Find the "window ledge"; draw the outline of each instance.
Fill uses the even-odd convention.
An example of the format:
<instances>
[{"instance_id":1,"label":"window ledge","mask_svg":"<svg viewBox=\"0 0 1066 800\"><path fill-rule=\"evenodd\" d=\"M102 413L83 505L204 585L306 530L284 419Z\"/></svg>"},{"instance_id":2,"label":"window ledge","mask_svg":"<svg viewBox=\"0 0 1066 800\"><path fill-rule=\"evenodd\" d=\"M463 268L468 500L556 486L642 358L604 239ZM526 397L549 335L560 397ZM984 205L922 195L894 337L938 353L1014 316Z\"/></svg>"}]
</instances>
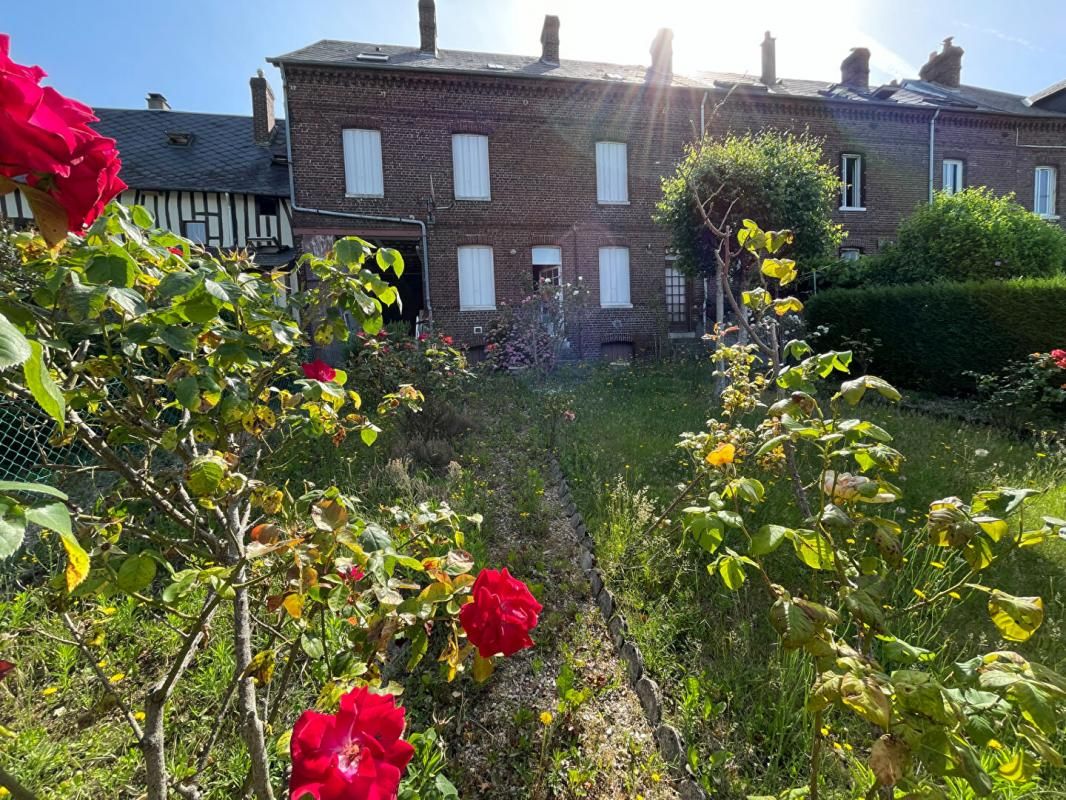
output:
<instances>
[{"instance_id":1,"label":"window ledge","mask_svg":"<svg viewBox=\"0 0 1066 800\"><path fill-rule=\"evenodd\" d=\"M491 202L491 196L487 197L464 197L456 196L453 200L464 202Z\"/></svg>"},{"instance_id":2,"label":"window ledge","mask_svg":"<svg viewBox=\"0 0 1066 800\"><path fill-rule=\"evenodd\" d=\"M1042 219L1048 221L1056 222L1061 220L1061 216L1057 214L1048 215L1046 214L1037 214Z\"/></svg>"},{"instance_id":3,"label":"window ledge","mask_svg":"<svg viewBox=\"0 0 1066 800\"><path fill-rule=\"evenodd\" d=\"M345 193L345 198L356 199L384 199L384 193L378 194L361 194Z\"/></svg>"},{"instance_id":4,"label":"window ledge","mask_svg":"<svg viewBox=\"0 0 1066 800\"><path fill-rule=\"evenodd\" d=\"M856 207L840 206L838 210L843 212L847 212L858 211L864 212L867 210L866 207Z\"/></svg>"},{"instance_id":5,"label":"window ledge","mask_svg":"<svg viewBox=\"0 0 1066 800\"><path fill-rule=\"evenodd\" d=\"M605 304L601 303L601 309L632 309L633 307L632 303L618 304Z\"/></svg>"},{"instance_id":6,"label":"window ledge","mask_svg":"<svg viewBox=\"0 0 1066 800\"><path fill-rule=\"evenodd\" d=\"M496 306L476 306L474 307L462 307L458 310L461 312L493 312L497 311Z\"/></svg>"},{"instance_id":7,"label":"window ledge","mask_svg":"<svg viewBox=\"0 0 1066 800\"><path fill-rule=\"evenodd\" d=\"M597 201L597 204L601 206L628 206L632 203L628 200L623 201Z\"/></svg>"}]
</instances>

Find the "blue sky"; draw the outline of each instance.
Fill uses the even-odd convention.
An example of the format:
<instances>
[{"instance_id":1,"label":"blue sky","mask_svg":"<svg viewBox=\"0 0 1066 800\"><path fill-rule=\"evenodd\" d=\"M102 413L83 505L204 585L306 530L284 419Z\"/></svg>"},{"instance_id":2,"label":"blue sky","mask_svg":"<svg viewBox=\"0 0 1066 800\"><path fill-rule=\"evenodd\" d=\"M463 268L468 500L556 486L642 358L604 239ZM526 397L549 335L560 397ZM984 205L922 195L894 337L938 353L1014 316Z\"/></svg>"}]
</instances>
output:
<instances>
[{"instance_id":1,"label":"blue sky","mask_svg":"<svg viewBox=\"0 0 1066 800\"><path fill-rule=\"evenodd\" d=\"M438 0L439 45L444 48L538 54L540 28L545 12L561 15L562 57L646 64L651 38L660 26L675 29L675 71L701 69L758 73L762 33L768 27L778 39L778 71L781 76L833 80L849 48L862 45L872 49L872 81L914 76L928 55L949 34L965 48L963 81L1027 95L1066 77L1066 2L1046 0L803 0L761 0L757 3L723 3L710 0ZM280 93L279 78L263 60L324 38L403 44L418 42L417 0L185 0L178 2L115 0L109 4L59 0L8 0L0 19L0 31L12 36L12 55L18 62L41 64L57 89L90 104L106 107L143 107L146 92L162 91L175 109L249 114L248 78L263 67Z\"/></svg>"}]
</instances>

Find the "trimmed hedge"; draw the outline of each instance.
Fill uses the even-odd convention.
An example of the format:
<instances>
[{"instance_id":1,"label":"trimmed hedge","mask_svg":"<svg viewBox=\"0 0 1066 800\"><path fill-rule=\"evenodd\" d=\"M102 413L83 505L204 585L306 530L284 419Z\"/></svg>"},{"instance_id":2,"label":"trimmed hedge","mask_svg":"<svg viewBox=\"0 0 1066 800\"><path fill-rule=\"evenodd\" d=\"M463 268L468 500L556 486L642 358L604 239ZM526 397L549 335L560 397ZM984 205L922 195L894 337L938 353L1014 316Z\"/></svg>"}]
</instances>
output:
<instances>
[{"instance_id":1,"label":"trimmed hedge","mask_svg":"<svg viewBox=\"0 0 1066 800\"><path fill-rule=\"evenodd\" d=\"M964 372L992 373L1029 354L1066 346L1066 277L828 290L807 300L805 316L809 327L828 326L830 343L837 347L847 339L873 343L871 372L901 386L946 395L970 394L976 385Z\"/></svg>"}]
</instances>

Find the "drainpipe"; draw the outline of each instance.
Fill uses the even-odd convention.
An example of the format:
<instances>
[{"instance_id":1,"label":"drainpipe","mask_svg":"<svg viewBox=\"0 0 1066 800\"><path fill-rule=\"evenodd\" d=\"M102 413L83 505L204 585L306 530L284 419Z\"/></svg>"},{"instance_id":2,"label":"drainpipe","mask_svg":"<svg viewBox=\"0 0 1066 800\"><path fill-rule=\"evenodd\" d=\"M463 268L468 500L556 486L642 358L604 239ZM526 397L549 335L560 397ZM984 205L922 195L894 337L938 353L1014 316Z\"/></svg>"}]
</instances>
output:
<instances>
[{"instance_id":1,"label":"drainpipe","mask_svg":"<svg viewBox=\"0 0 1066 800\"><path fill-rule=\"evenodd\" d=\"M939 106L930 120L929 127L929 174L928 197L930 203L932 203L934 198L935 158L935 127L936 121L942 110Z\"/></svg>"},{"instance_id":2,"label":"drainpipe","mask_svg":"<svg viewBox=\"0 0 1066 800\"><path fill-rule=\"evenodd\" d=\"M705 105L708 98L708 93L704 91L700 106L700 139L705 135Z\"/></svg>"},{"instance_id":3,"label":"drainpipe","mask_svg":"<svg viewBox=\"0 0 1066 800\"><path fill-rule=\"evenodd\" d=\"M297 205L296 200L292 153L292 117L288 99L284 65L279 65L282 76L286 115L286 145L289 174L290 202L292 211L296 211L326 216L365 221L377 221L401 224L416 225L420 228L421 235L422 255L423 299L428 325L432 328L432 308L430 295L428 232L424 221L414 218L396 217L319 209Z\"/></svg>"}]
</instances>

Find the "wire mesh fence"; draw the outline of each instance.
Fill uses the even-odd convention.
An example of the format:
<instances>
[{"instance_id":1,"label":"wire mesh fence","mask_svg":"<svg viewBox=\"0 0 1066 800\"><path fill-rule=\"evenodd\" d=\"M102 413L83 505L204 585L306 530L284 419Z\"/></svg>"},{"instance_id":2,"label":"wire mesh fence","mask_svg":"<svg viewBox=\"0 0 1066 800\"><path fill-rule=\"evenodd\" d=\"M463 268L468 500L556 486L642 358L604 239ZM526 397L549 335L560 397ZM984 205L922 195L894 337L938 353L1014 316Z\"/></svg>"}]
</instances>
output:
<instances>
[{"instance_id":1,"label":"wire mesh fence","mask_svg":"<svg viewBox=\"0 0 1066 800\"><path fill-rule=\"evenodd\" d=\"M47 483L52 473L51 465L70 462L74 454L71 447L52 444L52 437L56 430L55 422L44 414L41 410L25 402L8 398L0 398L0 480L15 480Z\"/></svg>"}]
</instances>

